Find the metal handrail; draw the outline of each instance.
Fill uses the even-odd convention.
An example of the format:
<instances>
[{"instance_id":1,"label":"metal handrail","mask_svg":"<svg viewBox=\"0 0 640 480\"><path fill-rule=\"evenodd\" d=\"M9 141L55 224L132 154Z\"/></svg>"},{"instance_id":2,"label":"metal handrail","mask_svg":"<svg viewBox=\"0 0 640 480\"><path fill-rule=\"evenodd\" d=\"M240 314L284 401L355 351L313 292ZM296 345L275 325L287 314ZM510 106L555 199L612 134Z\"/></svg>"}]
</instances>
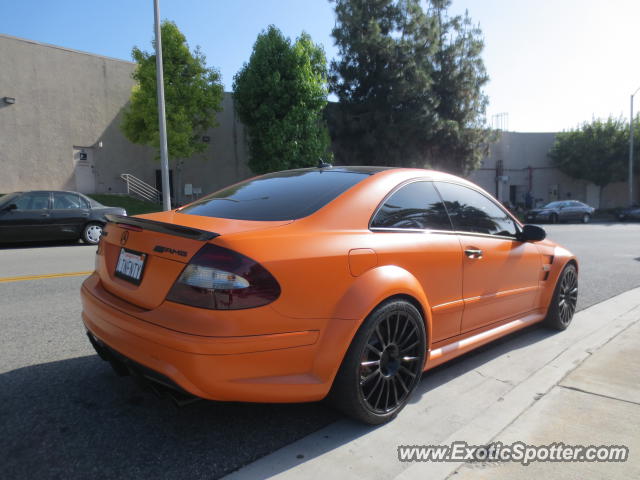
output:
<instances>
[{"instance_id":1,"label":"metal handrail","mask_svg":"<svg viewBox=\"0 0 640 480\"><path fill-rule=\"evenodd\" d=\"M161 192L155 188L131 174L124 173L119 176L125 183L127 187L127 194L137 196L142 199L154 202L161 202Z\"/></svg>"}]
</instances>

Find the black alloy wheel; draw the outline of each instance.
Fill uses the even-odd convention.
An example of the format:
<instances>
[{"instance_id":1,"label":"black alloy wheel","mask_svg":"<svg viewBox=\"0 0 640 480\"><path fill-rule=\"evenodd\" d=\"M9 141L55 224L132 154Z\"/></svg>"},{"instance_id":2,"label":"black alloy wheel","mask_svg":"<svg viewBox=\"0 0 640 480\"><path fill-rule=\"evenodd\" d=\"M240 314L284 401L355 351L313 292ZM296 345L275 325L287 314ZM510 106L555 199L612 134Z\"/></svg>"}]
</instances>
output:
<instances>
[{"instance_id":1,"label":"black alloy wheel","mask_svg":"<svg viewBox=\"0 0 640 480\"><path fill-rule=\"evenodd\" d=\"M578 296L578 279L576 267L572 264L568 264L564 269L557 283L552 301L545 322L550 327L559 330L563 330L567 328L571 322L576 309Z\"/></svg>"},{"instance_id":2,"label":"black alloy wheel","mask_svg":"<svg viewBox=\"0 0 640 480\"><path fill-rule=\"evenodd\" d=\"M365 321L358 331L349 349L334 383L331 395L335 405L349 415L366 423L373 424L383 423L394 418L406 404L411 393L419 381L424 366L426 347L424 324L422 317L416 308L410 303L401 300L397 300L380 305Z\"/></svg>"}]
</instances>

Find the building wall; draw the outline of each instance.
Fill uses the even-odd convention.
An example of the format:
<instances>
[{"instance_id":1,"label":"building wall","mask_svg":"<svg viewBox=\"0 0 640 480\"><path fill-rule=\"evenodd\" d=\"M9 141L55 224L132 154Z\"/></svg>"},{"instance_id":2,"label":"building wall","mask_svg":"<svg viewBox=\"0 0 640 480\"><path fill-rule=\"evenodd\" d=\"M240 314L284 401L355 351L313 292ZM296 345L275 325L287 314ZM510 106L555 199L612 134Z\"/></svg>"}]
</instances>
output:
<instances>
[{"instance_id":1,"label":"building wall","mask_svg":"<svg viewBox=\"0 0 640 480\"><path fill-rule=\"evenodd\" d=\"M555 140L555 133L536 133L502 132L497 142L491 145L489 154L479 169L470 174L469 179L477 183L501 200L513 204L525 204L526 193L530 191L535 204L544 204L557 199L576 199L587 203L598 208L610 208L628 204L627 183L621 182L609 185L602 191L602 199L598 187L586 181L573 179L552 166L548 153ZM496 169L502 161L502 173L496 182L497 173Z\"/></svg>"},{"instance_id":2,"label":"building wall","mask_svg":"<svg viewBox=\"0 0 640 480\"><path fill-rule=\"evenodd\" d=\"M93 161L94 192L126 192L120 173L130 173L155 187L155 172L159 167L154 149L133 144L126 139L119 128L123 110L127 105L134 82L131 77L135 63L90 54L4 35L0 35L0 186L0 192L36 189L77 189L74 158L74 147L82 148ZM220 126L205 133L211 139L205 152L173 165L174 189L184 193L182 184L190 183L204 194L252 175L247 165L246 139L243 127L236 118L231 95L226 92L223 102L224 109L217 117ZM15 104L8 105L1 100L5 96L15 98Z\"/></svg>"},{"instance_id":3,"label":"building wall","mask_svg":"<svg viewBox=\"0 0 640 480\"><path fill-rule=\"evenodd\" d=\"M119 175L128 172L155 187L159 166L154 149L133 144L124 137L119 126L134 83L131 77L135 63L85 53L0 34L0 193L34 189L81 189L76 177L76 169L91 173L93 183L91 190L97 193L124 193L127 189ZM601 199L599 187L567 177L552 166L547 154L555 139L555 133L527 133L503 132L478 171L471 173L470 178L505 202L524 203L526 193L530 191L537 203L546 203L557 198L573 198L604 208L624 205L628 202L626 183L613 184L604 189ZM191 158L172 161L175 196L183 202L251 176L247 163L248 156L245 129L236 116L231 94L225 92L222 111L216 116L219 126L208 131L209 142L206 151ZM80 151L84 151L93 162L77 162ZM496 184L496 167L499 161L504 165L500 179ZM191 186L196 195L185 195L185 185ZM15 98L15 104L5 104L3 97Z\"/></svg>"},{"instance_id":4,"label":"building wall","mask_svg":"<svg viewBox=\"0 0 640 480\"><path fill-rule=\"evenodd\" d=\"M15 98L15 104L1 106L0 111L0 161L4 167L0 180L0 192L43 188L75 189L73 146L94 149L97 191L116 187L112 178L102 172L101 166L106 162L120 163L135 157L147 163L153 156L149 149L131 144L119 133L116 121L128 99L133 82L130 75L134 67L133 63L78 52L6 36L0 36L0 97L8 96Z\"/></svg>"}]
</instances>

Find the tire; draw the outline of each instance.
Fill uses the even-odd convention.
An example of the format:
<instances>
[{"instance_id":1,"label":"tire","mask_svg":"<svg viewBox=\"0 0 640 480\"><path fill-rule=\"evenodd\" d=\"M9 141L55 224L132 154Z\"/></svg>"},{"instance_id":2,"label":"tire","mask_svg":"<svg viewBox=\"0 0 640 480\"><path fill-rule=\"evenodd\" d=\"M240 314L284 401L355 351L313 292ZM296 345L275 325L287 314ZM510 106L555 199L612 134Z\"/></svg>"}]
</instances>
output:
<instances>
[{"instance_id":1,"label":"tire","mask_svg":"<svg viewBox=\"0 0 640 480\"><path fill-rule=\"evenodd\" d=\"M576 308L578 293L578 281L577 270L574 264L568 264L564 269L558 279L550 305L544 323L549 328L561 331L566 329L570 324Z\"/></svg>"},{"instance_id":2,"label":"tire","mask_svg":"<svg viewBox=\"0 0 640 480\"><path fill-rule=\"evenodd\" d=\"M590 222L590 218L591 218L589 214L585 213L582 218L582 223L586 224Z\"/></svg>"},{"instance_id":3,"label":"tire","mask_svg":"<svg viewBox=\"0 0 640 480\"><path fill-rule=\"evenodd\" d=\"M558 223L558 215L554 213L550 215L550 223L554 224Z\"/></svg>"},{"instance_id":4,"label":"tire","mask_svg":"<svg viewBox=\"0 0 640 480\"><path fill-rule=\"evenodd\" d=\"M426 347L426 338L423 318L417 309L410 303L402 300L391 300L380 305L371 313L359 328L345 356L335 379L328 399L335 407L351 417L367 424L376 425L390 421L403 409L420 379L424 366Z\"/></svg>"},{"instance_id":5,"label":"tire","mask_svg":"<svg viewBox=\"0 0 640 480\"><path fill-rule=\"evenodd\" d=\"M82 235L82 239L85 244L95 245L99 242L102 231L102 224L95 222L90 222L84 227Z\"/></svg>"}]
</instances>

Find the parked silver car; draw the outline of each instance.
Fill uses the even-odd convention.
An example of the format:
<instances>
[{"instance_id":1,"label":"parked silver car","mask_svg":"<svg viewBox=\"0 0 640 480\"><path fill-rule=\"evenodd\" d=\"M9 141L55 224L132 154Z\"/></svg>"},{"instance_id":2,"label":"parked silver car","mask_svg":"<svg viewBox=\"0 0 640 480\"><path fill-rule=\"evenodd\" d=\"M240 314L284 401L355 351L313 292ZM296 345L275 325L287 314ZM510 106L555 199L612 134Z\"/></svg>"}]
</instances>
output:
<instances>
[{"instance_id":1,"label":"parked silver car","mask_svg":"<svg viewBox=\"0 0 640 480\"><path fill-rule=\"evenodd\" d=\"M588 223L593 215L595 208L576 200L568 200L564 201L555 201L548 204L541 208L528 211L525 216L527 222L544 222L557 223L561 221L578 221L584 223Z\"/></svg>"}]
</instances>

